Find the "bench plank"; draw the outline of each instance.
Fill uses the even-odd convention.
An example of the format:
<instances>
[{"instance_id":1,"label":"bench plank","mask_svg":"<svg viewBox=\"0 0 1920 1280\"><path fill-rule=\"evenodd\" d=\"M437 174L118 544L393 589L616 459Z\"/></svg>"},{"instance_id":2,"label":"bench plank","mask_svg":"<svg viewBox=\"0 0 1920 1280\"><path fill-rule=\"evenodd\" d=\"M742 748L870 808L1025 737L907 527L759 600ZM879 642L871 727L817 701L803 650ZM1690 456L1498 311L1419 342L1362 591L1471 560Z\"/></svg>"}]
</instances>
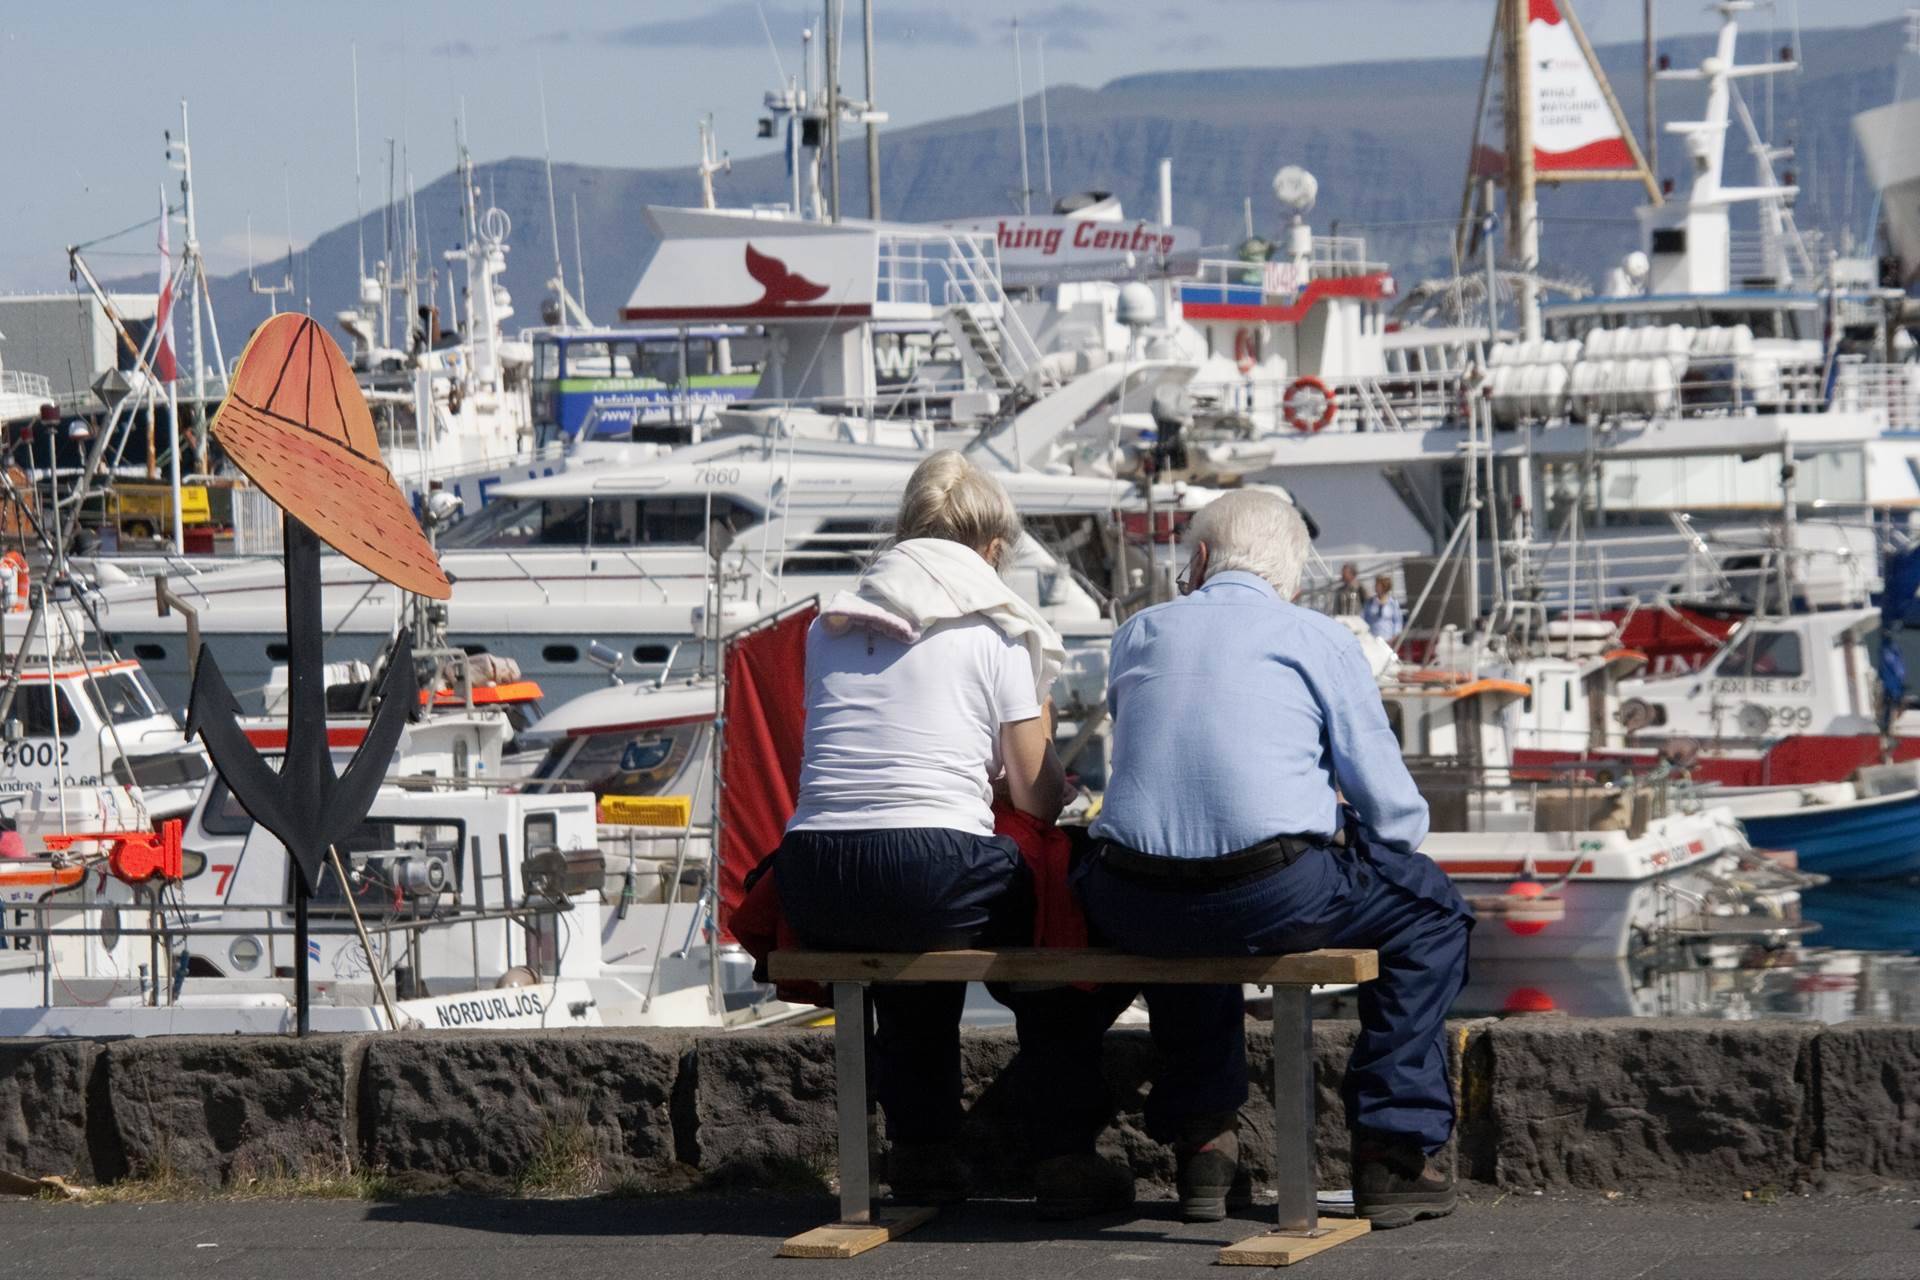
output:
<instances>
[{"instance_id":1,"label":"bench plank","mask_svg":"<svg viewBox=\"0 0 1920 1280\"><path fill-rule=\"evenodd\" d=\"M959 950L916 953L882 953L785 950L772 953L768 972L775 981L963 981L1206 984L1248 984L1294 986L1366 982L1378 977L1377 953L1371 950L1329 949L1278 956L1205 957L1170 959L1091 949L1010 948L994 950Z\"/></svg>"}]
</instances>

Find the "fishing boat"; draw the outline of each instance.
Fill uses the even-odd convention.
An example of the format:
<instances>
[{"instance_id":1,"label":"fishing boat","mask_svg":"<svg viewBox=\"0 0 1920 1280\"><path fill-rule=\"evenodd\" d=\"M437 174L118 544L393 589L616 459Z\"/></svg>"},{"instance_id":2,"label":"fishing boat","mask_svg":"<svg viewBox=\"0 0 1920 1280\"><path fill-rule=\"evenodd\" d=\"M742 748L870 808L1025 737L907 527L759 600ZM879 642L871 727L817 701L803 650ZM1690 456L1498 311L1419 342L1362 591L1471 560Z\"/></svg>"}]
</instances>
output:
<instances>
[{"instance_id":1,"label":"fishing boat","mask_svg":"<svg viewBox=\"0 0 1920 1280\"><path fill-rule=\"evenodd\" d=\"M1780 787L1702 789L1703 802L1727 809L1739 819L1755 847L1793 851L1801 868L1840 880L1884 880L1920 875L1920 761L1861 767L1847 781Z\"/></svg>"}]
</instances>

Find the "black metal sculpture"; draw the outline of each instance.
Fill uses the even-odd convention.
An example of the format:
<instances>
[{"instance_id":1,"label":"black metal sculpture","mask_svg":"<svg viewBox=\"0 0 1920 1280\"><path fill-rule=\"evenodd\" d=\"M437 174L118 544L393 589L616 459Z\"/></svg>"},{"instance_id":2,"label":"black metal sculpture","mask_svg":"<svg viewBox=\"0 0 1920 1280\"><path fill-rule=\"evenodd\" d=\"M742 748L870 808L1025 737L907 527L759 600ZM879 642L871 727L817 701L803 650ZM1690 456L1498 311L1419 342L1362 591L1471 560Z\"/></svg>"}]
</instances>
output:
<instances>
[{"instance_id":1,"label":"black metal sculpture","mask_svg":"<svg viewBox=\"0 0 1920 1280\"><path fill-rule=\"evenodd\" d=\"M422 594L446 599L452 589L380 456L369 411L343 355L320 327L306 315L286 314L271 319L251 338L211 431L244 472L283 507L288 659L288 725L284 760L278 772L260 757L239 723L241 710L211 652L199 654L188 709L188 732L200 735L228 788L253 819L282 840L299 872L294 884L296 1025L301 1036L310 1032L308 909L332 850L365 819L419 695L409 632L402 628L391 647L368 730L344 772L336 775L327 736L320 557L321 539L391 583Z\"/></svg>"}]
</instances>

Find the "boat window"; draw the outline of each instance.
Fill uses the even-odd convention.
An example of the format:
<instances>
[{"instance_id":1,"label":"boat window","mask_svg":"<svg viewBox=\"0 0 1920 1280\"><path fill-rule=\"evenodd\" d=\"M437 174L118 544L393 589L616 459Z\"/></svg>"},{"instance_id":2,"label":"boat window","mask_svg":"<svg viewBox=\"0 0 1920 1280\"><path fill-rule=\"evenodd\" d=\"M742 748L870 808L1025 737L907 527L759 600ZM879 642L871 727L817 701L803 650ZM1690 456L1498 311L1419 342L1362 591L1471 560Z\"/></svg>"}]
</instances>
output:
<instances>
[{"instance_id":1,"label":"boat window","mask_svg":"<svg viewBox=\"0 0 1920 1280\"><path fill-rule=\"evenodd\" d=\"M437 860L444 864L446 895L457 895L462 879L463 853L463 824L456 821L393 821L374 818L364 822L336 846L339 854L348 867L354 901L361 916L389 916L413 912L416 900L404 891L407 863ZM314 914L341 916L348 915L346 897L330 863L323 863L318 889L311 899ZM292 899L294 867L288 858L288 901Z\"/></svg>"},{"instance_id":2,"label":"boat window","mask_svg":"<svg viewBox=\"0 0 1920 1280\"><path fill-rule=\"evenodd\" d=\"M461 520L441 535L442 548L510 548L555 545L583 545L587 538L588 502L583 498L564 497L552 499L496 499L476 513Z\"/></svg>"},{"instance_id":3,"label":"boat window","mask_svg":"<svg viewBox=\"0 0 1920 1280\"><path fill-rule=\"evenodd\" d=\"M539 339L535 344L534 378L538 380L552 380L560 377L560 345L555 339Z\"/></svg>"},{"instance_id":4,"label":"boat window","mask_svg":"<svg viewBox=\"0 0 1920 1280\"><path fill-rule=\"evenodd\" d=\"M1721 678L1797 678L1803 674L1802 652L1799 634L1788 631L1752 631L1730 649L1714 674Z\"/></svg>"},{"instance_id":5,"label":"boat window","mask_svg":"<svg viewBox=\"0 0 1920 1280\"><path fill-rule=\"evenodd\" d=\"M704 734L701 723L593 734L585 738L569 758L566 754L571 742L556 743L535 776L544 779L575 782L587 787L597 796L659 796L675 781Z\"/></svg>"},{"instance_id":6,"label":"boat window","mask_svg":"<svg viewBox=\"0 0 1920 1280\"><path fill-rule=\"evenodd\" d=\"M11 714L12 718L20 721L25 737L54 737L54 723L46 684L22 684L17 689ZM59 736L66 737L77 734L80 727L79 719L74 711L66 690L58 690Z\"/></svg>"},{"instance_id":7,"label":"boat window","mask_svg":"<svg viewBox=\"0 0 1920 1280\"><path fill-rule=\"evenodd\" d=\"M111 770L118 785L158 789L186 787L204 780L210 772L208 761L197 749L187 749L133 756L130 761L124 757L115 760Z\"/></svg>"},{"instance_id":8,"label":"boat window","mask_svg":"<svg viewBox=\"0 0 1920 1280\"><path fill-rule=\"evenodd\" d=\"M116 725L160 715L157 699L149 697L150 687L143 687L143 673L136 671L104 671L84 683L86 694L97 713L104 719Z\"/></svg>"},{"instance_id":9,"label":"boat window","mask_svg":"<svg viewBox=\"0 0 1920 1280\"><path fill-rule=\"evenodd\" d=\"M523 857L558 848L558 822L556 813L550 811L530 814L525 817L523 825Z\"/></svg>"},{"instance_id":10,"label":"boat window","mask_svg":"<svg viewBox=\"0 0 1920 1280\"><path fill-rule=\"evenodd\" d=\"M754 522L756 513L716 495L710 508L705 497L637 499L596 499L592 505L592 545L596 547L644 546L649 545L706 546L710 531L723 550L735 534Z\"/></svg>"},{"instance_id":11,"label":"boat window","mask_svg":"<svg viewBox=\"0 0 1920 1280\"><path fill-rule=\"evenodd\" d=\"M212 835L246 835L254 826L253 820L228 787L224 779L216 776L209 785L207 799L200 820L201 829Z\"/></svg>"}]
</instances>

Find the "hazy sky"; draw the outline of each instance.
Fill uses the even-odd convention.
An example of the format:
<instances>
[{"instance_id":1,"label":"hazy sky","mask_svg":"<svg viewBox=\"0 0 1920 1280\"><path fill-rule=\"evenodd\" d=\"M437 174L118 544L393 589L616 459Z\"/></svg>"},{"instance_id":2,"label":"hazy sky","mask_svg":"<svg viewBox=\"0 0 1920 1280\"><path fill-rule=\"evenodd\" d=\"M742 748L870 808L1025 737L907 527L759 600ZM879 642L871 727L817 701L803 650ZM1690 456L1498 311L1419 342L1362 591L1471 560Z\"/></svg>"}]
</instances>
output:
<instances>
[{"instance_id":1,"label":"hazy sky","mask_svg":"<svg viewBox=\"0 0 1920 1280\"><path fill-rule=\"evenodd\" d=\"M505 3L497 0L328 0L322 4L173 0L144 3L0 0L0 79L8 106L6 182L0 185L0 290L66 288L64 245L105 235L153 214L161 182L176 188L163 159L162 130L178 127L180 97L190 99L200 234L211 264L223 271L246 263L248 214L262 258L278 253L287 239L287 194L297 244L352 217L355 202L351 48L358 45L363 182L369 210L384 198L386 138L406 141L420 186L451 167L453 121L464 103L470 142L479 161L542 152L539 84L544 77L555 160L633 166L693 164L698 116L713 113L722 146L741 156L769 147L752 136L762 94L778 82L774 51L790 75L800 71L800 33L821 7L792 0L596 0ZM1021 17L1029 92L1037 83L1035 39L1043 38L1047 81L1095 86L1127 72L1221 66L1272 66L1474 54L1484 48L1493 0L1140 0L1021 4L1005 0L876 0L880 105L903 125L1010 101L1016 83L1008 20ZM1899 15L1912 0L1779 0L1778 25L1859 25ZM1596 42L1639 38L1641 0L1578 0L1579 14ZM151 228L92 251L101 274L141 271L151 264ZM1704 31L1715 21L1698 0L1660 0L1662 30ZM846 0L848 51L841 83L858 93L858 0ZM1767 6L1747 19L1750 29L1769 21Z\"/></svg>"}]
</instances>

